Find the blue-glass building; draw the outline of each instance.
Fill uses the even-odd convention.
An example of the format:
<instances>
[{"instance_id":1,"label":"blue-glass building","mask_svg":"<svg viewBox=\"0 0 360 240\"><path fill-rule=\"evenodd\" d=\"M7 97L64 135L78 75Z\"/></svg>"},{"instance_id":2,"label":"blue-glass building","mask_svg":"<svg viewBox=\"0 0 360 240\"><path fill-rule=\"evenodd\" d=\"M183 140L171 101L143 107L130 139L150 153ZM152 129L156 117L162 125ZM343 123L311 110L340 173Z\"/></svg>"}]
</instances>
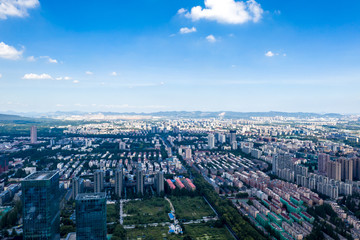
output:
<instances>
[{"instance_id":1,"label":"blue-glass building","mask_svg":"<svg viewBox=\"0 0 360 240\"><path fill-rule=\"evenodd\" d=\"M59 188L59 173L56 171L48 171L44 172L36 172L26 177L21 183L22 189L23 213L23 240L54 240L60 239L59 228L60 220L59 199L60 195Z\"/></svg>"},{"instance_id":2,"label":"blue-glass building","mask_svg":"<svg viewBox=\"0 0 360 240\"><path fill-rule=\"evenodd\" d=\"M78 194L76 198L76 240L106 240L107 231L106 216L106 193L84 193L82 194Z\"/></svg>"}]
</instances>

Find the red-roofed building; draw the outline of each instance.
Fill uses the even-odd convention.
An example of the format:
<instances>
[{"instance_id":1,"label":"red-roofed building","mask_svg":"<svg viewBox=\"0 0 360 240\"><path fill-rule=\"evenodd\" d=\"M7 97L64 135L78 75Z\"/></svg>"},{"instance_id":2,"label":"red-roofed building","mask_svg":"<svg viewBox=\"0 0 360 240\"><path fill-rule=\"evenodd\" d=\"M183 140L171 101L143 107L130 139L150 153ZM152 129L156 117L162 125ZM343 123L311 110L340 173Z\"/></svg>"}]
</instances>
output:
<instances>
[{"instance_id":1,"label":"red-roofed building","mask_svg":"<svg viewBox=\"0 0 360 240\"><path fill-rule=\"evenodd\" d=\"M181 189L185 188L184 184L181 182L179 178L177 178L175 182L176 186L180 188Z\"/></svg>"},{"instance_id":2,"label":"red-roofed building","mask_svg":"<svg viewBox=\"0 0 360 240\"><path fill-rule=\"evenodd\" d=\"M187 179L183 180L183 183L188 190L195 191L196 189L195 185L194 185L190 179L186 178Z\"/></svg>"},{"instance_id":3,"label":"red-roofed building","mask_svg":"<svg viewBox=\"0 0 360 240\"><path fill-rule=\"evenodd\" d=\"M166 179L166 181L168 184L171 190L174 190L176 187L170 179Z\"/></svg>"}]
</instances>

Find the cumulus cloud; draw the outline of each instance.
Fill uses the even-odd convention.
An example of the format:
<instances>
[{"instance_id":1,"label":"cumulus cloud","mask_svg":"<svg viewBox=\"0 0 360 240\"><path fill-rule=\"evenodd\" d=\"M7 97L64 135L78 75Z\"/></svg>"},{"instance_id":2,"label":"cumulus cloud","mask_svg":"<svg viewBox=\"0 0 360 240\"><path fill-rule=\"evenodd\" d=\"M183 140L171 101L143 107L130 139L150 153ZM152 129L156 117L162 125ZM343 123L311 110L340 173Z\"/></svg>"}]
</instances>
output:
<instances>
[{"instance_id":1,"label":"cumulus cloud","mask_svg":"<svg viewBox=\"0 0 360 240\"><path fill-rule=\"evenodd\" d=\"M59 62L55 59L53 59L49 57L48 59L49 63L57 63Z\"/></svg>"},{"instance_id":2,"label":"cumulus cloud","mask_svg":"<svg viewBox=\"0 0 360 240\"><path fill-rule=\"evenodd\" d=\"M212 35L208 35L206 38L206 40L212 43L216 42L216 38Z\"/></svg>"},{"instance_id":3,"label":"cumulus cloud","mask_svg":"<svg viewBox=\"0 0 360 240\"><path fill-rule=\"evenodd\" d=\"M52 58L48 56L40 56L40 58L47 59L48 62L51 63L58 63L58 61L57 60Z\"/></svg>"},{"instance_id":4,"label":"cumulus cloud","mask_svg":"<svg viewBox=\"0 0 360 240\"><path fill-rule=\"evenodd\" d=\"M58 77L54 79L59 81L63 80L70 80L73 78L66 76L64 77Z\"/></svg>"},{"instance_id":5,"label":"cumulus cloud","mask_svg":"<svg viewBox=\"0 0 360 240\"><path fill-rule=\"evenodd\" d=\"M186 9L182 8L180 9L179 9L177 13L180 14L186 13L188 11Z\"/></svg>"},{"instance_id":6,"label":"cumulus cloud","mask_svg":"<svg viewBox=\"0 0 360 240\"><path fill-rule=\"evenodd\" d=\"M29 56L28 58L27 56L27 61L32 62L36 61L35 57L33 56Z\"/></svg>"},{"instance_id":7,"label":"cumulus cloud","mask_svg":"<svg viewBox=\"0 0 360 240\"><path fill-rule=\"evenodd\" d=\"M271 51L269 51L265 53L266 58L267 57L272 57L276 55Z\"/></svg>"},{"instance_id":8,"label":"cumulus cloud","mask_svg":"<svg viewBox=\"0 0 360 240\"><path fill-rule=\"evenodd\" d=\"M0 3L0 19L6 19L9 17L24 17L28 16L28 10L31 9L38 7L40 4L38 0L1 0Z\"/></svg>"},{"instance_id":9,"label":"cumulus cloud","mask_svg":"<svg viewBox=\"0 0 360 240\"><path fill-rule=\"evenodd\" d=\"M195 32L198 30L194 27L190 28L184 27L182 28L180 28L179 32L182 34L186 34Z\"/></svg>"},{"instance_id":10,"label":"cumulus cloud","mask_svg":"<svg viewBox=\"0 0 360 240\"><path fill-rule=\"evenodd\" d=\"M286 57L286 53L281 53L283 54L279 53L275 53L271 51L269 51L265 53L265 56L268 57L280 56L281 55L284 57Z\"/></svg>"},{"instance_id":11,"label":"cumulus cloud","mask_svg":"<svg viewBox=\"0 0 360 240\"><path fill-rule=\"evenodd\" d=\"M85 74L88 75L93 75L93 72L89 71L86 71Z\"/></svg>"},{"instance_id":12,"label":"cumulus cloud","mask_svg":"<svg viewBox=\"0 0 360 240\"><path fill-rule=\"evenodd\" d=\"M74 80L73 83L77 84L81 81L76 80Z\"/></svg>"},{"instance_id":13,"label":"cumulus cloud","mask_svg":"<svg viewBox=\"0 0 360 240\"><path fill-rule=\"evenodd\" d=\"M264 11L261 7L261 5L254 0L243 1L227 0L204 0L205 7L197 6L193 7L190 11L183 9L181 9L177 12L180 14L184 14L188 18L192 19L193 21L197 21L203 19L209 20L216 21L220 23L231 24L243 24L251 21L256 23L260 20Z\"/></svg>"},{"instance_id":14,"label":"cumulus cloud","mask_svg":"<svg viewBox=\"0 0 360 240\"><path fill-rule=\"evenodd\" d=\"M17 60L17 59L21 58L23 51L18 50L15 48L4 43L5 42L0 42L0 58L13 60Z\"/></svg>"},{"instance_id":15,"label":"cumulus cloud","mask_svg":"<svg viewBox=\"0 0 360 240\"><path fill-rule=\"evenodd\" d=\"M109 75L113 76L117 76L118 75L117 72L113 72Z\"/></svg>"},{"instance_id":16,"label":"cumulus cloud","mask_svg":"<svg viewBox=\"0 0 360 240\"><path fill-rule=\"evenodd\" d=\"M40 74L28 73L30 74L25 74L23 77L23 79L31 80L42 79L42 80L45 79L54 79L48 74L44 74L46 73Z\"/></svg>"}]
</instances>

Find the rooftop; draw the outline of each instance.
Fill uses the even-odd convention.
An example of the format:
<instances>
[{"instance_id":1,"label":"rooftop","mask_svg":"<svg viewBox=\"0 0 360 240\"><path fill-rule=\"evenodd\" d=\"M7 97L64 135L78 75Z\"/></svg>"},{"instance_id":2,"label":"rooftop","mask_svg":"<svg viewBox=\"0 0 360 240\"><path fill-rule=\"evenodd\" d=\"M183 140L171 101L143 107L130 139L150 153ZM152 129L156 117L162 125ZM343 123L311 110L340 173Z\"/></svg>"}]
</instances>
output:
<instances>
[{"instance_id":1,"label":"rooftop","mask_svg":"<svg viewBox=\"0 0 360 240\"><path fill-rule=\"evenodd\" d=\"M35 181L48 180L52 178L52 177L58 173L58 171L38 171L40 172L36 172L32 174L31 174L25 178L24 179L23 181Z\"/></svg>"},{"instance_id":2,"label":"rooftop","mask_svg":"<svg viewBox=\"0 0 360 240\"><path fill-rule=\"evenodd\" d=\"M104 199L106 198L106 194L104 193L81 193L83 194L78 194L76 198L76 200L89 200Z\"/></svg>"}]
</instances>

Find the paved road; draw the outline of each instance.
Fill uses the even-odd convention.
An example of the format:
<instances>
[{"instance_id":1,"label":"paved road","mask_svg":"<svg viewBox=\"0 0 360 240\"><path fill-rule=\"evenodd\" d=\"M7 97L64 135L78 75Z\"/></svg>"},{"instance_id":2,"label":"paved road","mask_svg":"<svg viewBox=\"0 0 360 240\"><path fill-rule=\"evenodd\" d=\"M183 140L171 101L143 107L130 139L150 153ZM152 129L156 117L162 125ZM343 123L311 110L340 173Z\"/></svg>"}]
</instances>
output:
<instances>
[{"instance_id":1,"label":"paved road","mask_svg":"<svg viewBox=\"0 0 360 240\"><path fill-rule=\"evenodd\" d=\"M173 206L171 201L169 201L171 200L166 197L164 197L166 201L168 201L170 205L171 209L172 212L175 213L175 210Z\"/></svg>"}]
</instances>

